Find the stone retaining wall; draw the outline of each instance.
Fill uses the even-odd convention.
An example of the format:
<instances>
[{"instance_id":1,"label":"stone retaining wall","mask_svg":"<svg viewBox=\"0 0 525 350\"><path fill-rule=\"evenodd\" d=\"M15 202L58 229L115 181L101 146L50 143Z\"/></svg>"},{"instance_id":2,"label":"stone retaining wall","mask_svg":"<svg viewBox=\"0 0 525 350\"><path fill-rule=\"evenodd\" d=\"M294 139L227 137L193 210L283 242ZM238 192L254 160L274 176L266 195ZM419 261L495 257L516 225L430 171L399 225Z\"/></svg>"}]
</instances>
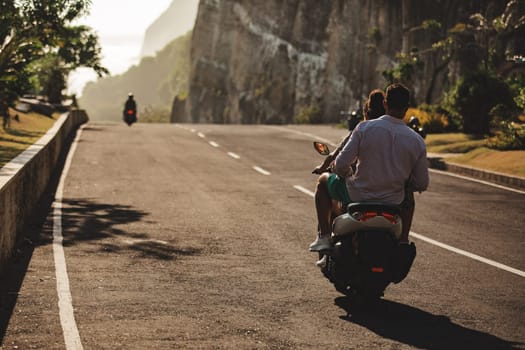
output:
<instances>
[{"instance_id":1,"label":"stone retaining wall","mask_svg":"<svg viewBox=\"0 0 525 350\"><path fill-rule=\"evenodd\" d=\"M4 265L10 257L16 242L17 234L23 227L32 213L47 186L59 159L61 153L71 140L72 133L82 124L88 121L88 116L84 110L74 110L61 116L50 130L41 138L26 150L0 169L0 271L3 270Z\"/></svg>"}]
</instances>

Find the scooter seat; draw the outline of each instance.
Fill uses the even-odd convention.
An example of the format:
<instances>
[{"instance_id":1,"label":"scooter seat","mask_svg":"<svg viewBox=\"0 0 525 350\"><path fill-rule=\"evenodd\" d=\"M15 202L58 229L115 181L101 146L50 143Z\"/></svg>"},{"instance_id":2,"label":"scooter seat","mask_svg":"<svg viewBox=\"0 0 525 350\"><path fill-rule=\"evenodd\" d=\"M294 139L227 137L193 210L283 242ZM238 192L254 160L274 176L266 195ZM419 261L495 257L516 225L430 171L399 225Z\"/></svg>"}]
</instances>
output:
<instances>
[{"instance_id":1,"label":"scooter seat","mask_svg":"<svg viewBox=\"0 0 525 350\"><path fill-rule=\"evenodd\" d=\"M348 205L348 212L338 216L334 219L332 229L335 237L347 236L359 231L381 231L391 233L396 240L400 238L402 230L402 222L400 214L400 210L398 206L389 204L368 202L366 203L353 203Z\"/></svg>"},{"instance_id":2,"label":"scooter seat","mask_svg":"<svg viewBox=\"0 0 525 350\"><path fill-rule=\"evenodd\" d=\"M378 202L357 202L355 203L350 203L347 207L347 213L351 214L357 211L376 211L381 213L385 212L397 215L400 215L400 210L399 206L395 205Z\"/></svg>"}]
</instances>

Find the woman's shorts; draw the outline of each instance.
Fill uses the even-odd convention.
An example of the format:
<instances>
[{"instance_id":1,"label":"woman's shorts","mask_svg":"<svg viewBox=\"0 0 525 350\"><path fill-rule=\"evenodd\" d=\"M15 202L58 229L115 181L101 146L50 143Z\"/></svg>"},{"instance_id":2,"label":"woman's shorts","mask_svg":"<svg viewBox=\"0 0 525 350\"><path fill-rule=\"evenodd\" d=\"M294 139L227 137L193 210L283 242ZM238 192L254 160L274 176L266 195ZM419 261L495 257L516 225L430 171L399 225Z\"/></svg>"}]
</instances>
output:
<instances>
[{"instance_id":1,"label":"woman's shorts","mask_svg":"<svg viewBox=\"0 0 525 350\"><path fill-rule=\"evenodd\" d=\"M340 178L337 174L331 173L328 179L327 184L327 189L329 194L331 198L342 202L345 207L347 205L351 202L346 185L346 182L344 178Z\"/></svg>"}]
</instances>

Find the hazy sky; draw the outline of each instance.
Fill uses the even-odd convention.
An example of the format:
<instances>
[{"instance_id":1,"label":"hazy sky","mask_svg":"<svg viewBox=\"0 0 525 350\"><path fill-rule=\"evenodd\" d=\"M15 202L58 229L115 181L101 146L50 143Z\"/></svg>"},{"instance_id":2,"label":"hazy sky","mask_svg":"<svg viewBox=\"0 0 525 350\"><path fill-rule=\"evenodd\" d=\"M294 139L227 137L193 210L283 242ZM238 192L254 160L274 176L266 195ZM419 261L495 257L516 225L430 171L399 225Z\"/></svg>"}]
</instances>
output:
<instances>
[{"instance_id":1,"label":"hazy sky","mask_svg":"<svg viewBox=\"0 0 525 350\"><path fill-rule=\"evenodd\" d=\"M110 70L112 75L123 73L132 65L138 63L140 52L145 31L169 6L173 0L92 0L90 14L80 20L78 24L84 24L93 28L97 32L102 47L103 65ZM96 75L92 70L80 69L71 74L69 81L69 92L74 92L80 95L82 89L89 80L96 80ZM186 0L175 0L182 2Z\"/></svg>"}]
</instances>

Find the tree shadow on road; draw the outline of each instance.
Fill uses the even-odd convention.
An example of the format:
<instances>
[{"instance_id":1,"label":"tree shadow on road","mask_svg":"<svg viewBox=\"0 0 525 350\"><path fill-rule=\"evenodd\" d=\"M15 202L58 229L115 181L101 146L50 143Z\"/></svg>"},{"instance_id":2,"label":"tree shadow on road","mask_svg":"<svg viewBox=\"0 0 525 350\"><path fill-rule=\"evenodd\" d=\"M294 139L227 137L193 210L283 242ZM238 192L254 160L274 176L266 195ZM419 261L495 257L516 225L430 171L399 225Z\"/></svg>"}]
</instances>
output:
<instances>
[{"instance_id":1,"label":"tree shadow on road","mask_svg":"<svg viewBox=\"0 0 525 350\"><path fill-rule=\"evenodd\" d=\"M77 246L84 243L97 243L86 248L91 250L95 249L106 254L122 254L134 252L134 258L165 260L173 260L177 257L198 254L201 250L192 247L179 248L167 242L158 240L150 237L144 233L136 233L128 231L123 228L127 224L142 221L150 214L145 211L136 209L128 205L99 203L90 199L64 199L62 203L62 223L63 245L67 251L68 247ZM14 253L0 277L0 347L2 344L25 277L32 259L34 250L41 246L53 244L53 211L52 207L55 187L52 193L46 192L37 210L18 238ZM53 261L53 255L48 260Z\"/></svg>"},{"instance_id":2,"label":"tree shadow on road","mask_svg":"<svg viewBox=\"0 0 525 350\"><path fill-rule=\"evenodd\" d=\"M63 243L64 247L71 246L86 241L94 241L104 239L113 236L145 237L147 235L129 232L117 226L122 225L143 220L149 214L145 211L134 209L132 206L112 203L100 203L92 199L84 198L78 199L65 199L61 201L63 205L62 210L63 234L64 238Z\"/></svg>"},{"instance_id":3,"label":"tree shadow on road","mask_svg":"<svg viewBox=\"0 0 525 350\"><path fill-rule=\"evenodd\" d=\"M442 349L520 349L523 344L504 340L493 335L459 325L452 322L448 317L441 315L435 315L417 308L392 301L382 299L375 303L365 306L356 307L348 297L340 297L335 299L335 304L346 311L347 315L340 318L367 328L380 336L418 348L435 350Z\"/></svg>"},{"instance_id":4,"label":"tree shadow on road","mask_svg":"<svg viewBox=\"0 0 525 350\"><path fill-rule=\"evenodd\" d=\"M98 249L107 253L123 253L131 251L140 253L133 258L145 258L163 260L172 260L179 256L199 254L200 249L188 247L180 248L174 246L168 242L156 240L143 233L136 233L125 230L123 225L144 220L150 213L130 206L116 203L100 203L92 199L80 199L63 199L62 204L62 231L64 237L63 244L66 249L84 242L98 242ZM52 244L53 240L53 202L68 151L69 146L63 153L46 189L31 217L17 237L17 241L12 256L0 273L0 349L3 344L9 323L12 317L22 285L28 271L35 249ZM48 260L52 263L53 259L52 253Z\"/></svg>"},{"instance_id":5,"label":"tree shadow on road","mask_svg":"<svg viewBox=\"0 0 525 350\"><path fill-rule=\"evenodd\" d=\"M165 260L172 260L179 256L194 255L199 253L200 249L189 247L183 248L174 246L168 242L151 237L144 233L135 233L124 230L121 225L144 220L148 213L134 208L128 205L109 204L99 203L91 199L63 199L62 217L64 230L63 234L64 238L63 242L64 248L84 242L92 242L99 241L99 250L106 252L118 253L128 250L139 252L141 257Z\"/></svg>"}]
</instances>

